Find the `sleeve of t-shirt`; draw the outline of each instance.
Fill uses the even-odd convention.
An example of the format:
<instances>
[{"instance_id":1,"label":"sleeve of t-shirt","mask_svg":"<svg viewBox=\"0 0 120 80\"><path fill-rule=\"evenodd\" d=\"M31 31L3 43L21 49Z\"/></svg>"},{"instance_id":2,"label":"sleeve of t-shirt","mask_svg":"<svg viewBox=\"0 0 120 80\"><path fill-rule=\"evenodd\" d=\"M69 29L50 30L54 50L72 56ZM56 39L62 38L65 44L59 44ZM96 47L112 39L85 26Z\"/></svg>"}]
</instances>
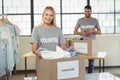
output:
<instances>
[{"instance_id":1,"label":"sleeve of t-shirt","mask_svg":"<svg viewBox=\"0 0 120 80\"><path fill-rule=\"evenodd\" d=\"M98 20L96 18L96 23L97 23L95 27L97 28L101 28L100 27Z\"/></svg>"},{"instance_id":2,"label":"sleeve of t-shirt","mask_svg":"<svg viewBox=\"0 0 120 80\"><path fill-rule=\"evenodd\" d=\"M66 42L63 34L61 30L58 32L60 32L59 43L59 45L65 44Z\"/></svg>"},{"instance_id":3,"label":"sleeve of t-shirt","mask_svg":"<svg viewBox=\"0 0 120 80\"><path fill-rule=\"evenodd\" d=\"M75 27L78 28L80 27L80 22L79 21L81 20L78 19Z\"/></svg>"},{"instance_id":4,"label":"sleeve of t-shirt","mask_svg":"<svg viewBox=\"0 0 120 80\"><path fill-rule=\"evenodd\" d=\"M37 33L37 28L36 27L34 28L33 29L30 41L31 45L33 43L38 43L38 39L39 41Z\"/></svg>"}]
</instances>

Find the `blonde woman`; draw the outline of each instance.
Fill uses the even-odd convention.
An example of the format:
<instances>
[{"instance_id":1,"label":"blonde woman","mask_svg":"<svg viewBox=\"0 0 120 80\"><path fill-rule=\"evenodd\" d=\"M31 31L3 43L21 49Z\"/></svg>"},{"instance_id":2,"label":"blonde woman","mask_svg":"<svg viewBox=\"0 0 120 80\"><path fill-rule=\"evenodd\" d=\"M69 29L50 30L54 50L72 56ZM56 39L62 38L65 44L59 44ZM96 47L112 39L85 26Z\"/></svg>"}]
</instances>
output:
<instances>
[{"instance_id":1,"label":"blonde woman","mask_svg":"<svg viewBox=\"0 0 120 80\"><path fill-rule=\"evenodd\" d=\"M38 26L33 28L33 31L31 37L32 51L37 57L41 58L41 56L39 52L40 50L47 49L47 50L56 51L56 46L60 46L63 50L66 50L66 46L65 45L66 41L65 40L62 32L61 29L56 26L56 16L55 16L56 14L54 8L50 6L47 6L44 10L42 16L41 24Z\"/></svg>"}]
</instances>

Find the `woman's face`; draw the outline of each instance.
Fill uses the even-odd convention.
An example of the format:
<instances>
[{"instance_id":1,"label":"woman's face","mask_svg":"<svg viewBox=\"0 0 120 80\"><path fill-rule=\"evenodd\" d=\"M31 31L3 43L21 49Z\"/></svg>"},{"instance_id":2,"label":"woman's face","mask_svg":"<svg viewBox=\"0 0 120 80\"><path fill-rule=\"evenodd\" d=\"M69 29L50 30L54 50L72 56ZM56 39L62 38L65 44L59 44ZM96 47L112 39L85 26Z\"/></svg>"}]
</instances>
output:
<instances>
[{"instance_id":1,"label":"woman's face","mask_svg":"<svg viewBox=\"0 0 120 80\"><path fill-rule=\"evenodd\" d=\"M44 15L43 16L44 24L50 25L51 24L52 24L54 16L54 12L51 10L50 9L46 9Z\"/></svg>"}]
</instances>

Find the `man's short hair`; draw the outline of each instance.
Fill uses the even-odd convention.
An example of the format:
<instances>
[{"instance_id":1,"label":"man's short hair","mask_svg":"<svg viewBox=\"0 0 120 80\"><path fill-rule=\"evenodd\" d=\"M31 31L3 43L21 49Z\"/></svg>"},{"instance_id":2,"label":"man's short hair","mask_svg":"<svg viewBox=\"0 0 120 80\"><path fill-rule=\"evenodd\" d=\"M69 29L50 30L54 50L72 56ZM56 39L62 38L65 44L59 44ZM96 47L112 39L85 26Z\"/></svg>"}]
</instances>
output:
<instances>
[{"instance_id":1,"label":"man's short hair","mask_svg":"<svg viewBox=\"0 0 120 80\"><path fill-rule=\"evenodd\" d=\"M89 5L87 5L83 8L86 9L90 9L91 11L91 6Z\"/></svg>"}]
</instances>

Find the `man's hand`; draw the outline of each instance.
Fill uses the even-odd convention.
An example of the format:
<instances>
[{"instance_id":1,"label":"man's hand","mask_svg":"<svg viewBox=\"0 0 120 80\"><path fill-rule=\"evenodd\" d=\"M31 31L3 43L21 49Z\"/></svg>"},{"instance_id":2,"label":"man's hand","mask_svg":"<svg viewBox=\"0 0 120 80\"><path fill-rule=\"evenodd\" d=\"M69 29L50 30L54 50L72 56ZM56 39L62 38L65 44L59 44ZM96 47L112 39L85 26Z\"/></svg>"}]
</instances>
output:
<instances>
[{"instance_id":1,"label":"man's hand","mask_svg":"<svg viewBox=\"0 0 120 80\"><path fill-rule=\"evenodd\" d=\"M95 30L93 29L88 28L88 30L87 28L85 32L84 30L86 36L89 36L87 35L91 34L95 32Z\"/></svg>"}]
</instances>

